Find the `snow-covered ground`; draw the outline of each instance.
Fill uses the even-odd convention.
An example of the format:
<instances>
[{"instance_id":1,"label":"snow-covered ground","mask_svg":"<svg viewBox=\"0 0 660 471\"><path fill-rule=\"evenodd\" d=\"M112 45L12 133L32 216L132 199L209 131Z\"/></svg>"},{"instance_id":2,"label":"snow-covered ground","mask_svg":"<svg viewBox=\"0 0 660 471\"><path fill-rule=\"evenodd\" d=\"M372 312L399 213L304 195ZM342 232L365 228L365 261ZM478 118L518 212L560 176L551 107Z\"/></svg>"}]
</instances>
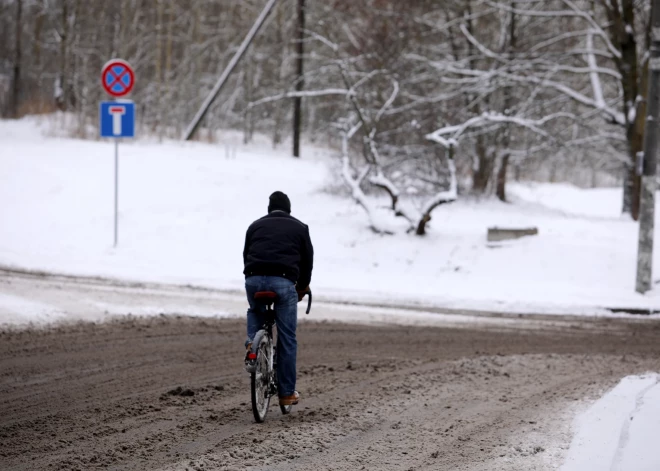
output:
<instances>
[{"instance_id":1,"label":"snow-covered ground","mask_svg":"<svg viewBox=\"0 0 660 471\"><path fill-rule=\"evenodd\" d=\"M624 378L617 386L606 394L576 419L574 426L576 431L564 464L559 471L609 470L614 471L660 471L660 449L657 445L660 428L660 374L650 374L642 376L632 376Z\"/></svg>"},{"instance_id":2,"label":"snow-covered ground","mask_svg":"<svg viewBox=\"0 0 660 471\"><path fill-rule=\"evenodd\" d=\"M241 288L244 232L250 222L265 213L269 193L278 189L290 194L294 215L309 224L317 254L312 286L319 297L330 299L424 304L439 307L522 312L603 313L602 307L660 307L657 291L643 297L634 291L637 225L620 215L620 191L616 189L581 190L567 185L517 184L509 187L514 204L466 199L436 209L427 238L400 233L385 237L369 232L362 209L347 198L327 191L342 184L333 169L335 161L330 151L307 148L303 159L291 159L285 149L273 151L266 143L242 146L240 134L227 133L221 144L140 141L120 145L120 188L119 247L113 248L113 144L53 137L47 121L31 118L18 121L0 121L0 264L23 268L228 288ZM489 226L539 227L540 235L496 245L486 243L486 231ZM655 265L660 264L660 251L656 251Z\"/></svg>"}]
</instances>

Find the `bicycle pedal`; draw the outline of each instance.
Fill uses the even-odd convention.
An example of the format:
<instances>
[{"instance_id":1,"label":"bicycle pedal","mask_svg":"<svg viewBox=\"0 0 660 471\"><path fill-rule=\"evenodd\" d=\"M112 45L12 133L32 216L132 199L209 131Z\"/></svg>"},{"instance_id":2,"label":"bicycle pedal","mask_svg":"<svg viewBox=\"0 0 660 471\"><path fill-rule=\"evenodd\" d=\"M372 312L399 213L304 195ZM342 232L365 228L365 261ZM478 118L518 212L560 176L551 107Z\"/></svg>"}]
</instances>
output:
<instances>
[{"instance_id":1,"label":"bicycle pedal","mask_svg":"<svg viewBox=\"0 0 660 471\"><path fill-rule=\"evenodd\" d=\"M256 369L256 361L252 361L248 360L245 363L245 367L246 372L251 373L253 373Z\"/></svg>"}]
</instances>

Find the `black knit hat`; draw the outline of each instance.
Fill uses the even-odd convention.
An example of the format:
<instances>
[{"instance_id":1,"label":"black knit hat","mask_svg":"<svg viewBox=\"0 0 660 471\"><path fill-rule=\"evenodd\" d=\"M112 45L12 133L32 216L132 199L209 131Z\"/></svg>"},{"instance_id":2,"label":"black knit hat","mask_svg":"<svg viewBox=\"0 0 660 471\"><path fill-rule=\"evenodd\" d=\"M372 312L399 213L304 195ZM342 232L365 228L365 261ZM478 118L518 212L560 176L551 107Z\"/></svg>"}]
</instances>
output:
<instances>
[{"instance_id":1,"label":"black knit hat","mask_svg":"<svg viewBox=\"0 0 660 471\"><path fill-rule=\"evenodd\" d=\"M268 212L279 210L289 213L291 212L291 204L289 199L287 195L280 191L276 191L270 195L269 200Z\"/></svg>"}]
</instances>

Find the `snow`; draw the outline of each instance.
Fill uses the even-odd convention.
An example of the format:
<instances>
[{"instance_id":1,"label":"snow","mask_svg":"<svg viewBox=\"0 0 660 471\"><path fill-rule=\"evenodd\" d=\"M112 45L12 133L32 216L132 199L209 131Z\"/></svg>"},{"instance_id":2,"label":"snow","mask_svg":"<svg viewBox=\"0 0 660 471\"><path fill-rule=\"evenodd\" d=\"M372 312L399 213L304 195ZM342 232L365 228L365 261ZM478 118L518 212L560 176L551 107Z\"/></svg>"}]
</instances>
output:
<instances>
[{"instance_id":1,"label":"snow","mask_svg":"<svg viewBox=\"0 0 660 471\"><path fill-rule=\"evenodd\" d=\"M54 321L62 318L64 314L60 309L54 306L28 299L23 297L4 293L0 293L0 324L17 325L22 325L32 323L45 323Z\"/></svg>"},{"instance_id":2,"label":"snow","mask_svg":"<svg viewBox=\"0 0 660 471\"><path fill-rule=\"evenodd\" d=\"M433 196L424 206L422 210L422 214L426 214L441 203L449 201L455 201L458 196L458 187L455 164L453 160L449 160L448 164L450 171L451 178L450 179L450 188L446 191L440 192Z\"/></svg>"},{"instance_id":3,"label":"snow","mask_svg":"<svg viewBox=\"0 0 660 471\"><path fill-rule=\"evenodd\" d=\"M213 318L245 318L246 302L244 293L158 284L131 284L73 278L69 279L60 276L28 278L17 276L9 276L0 283L0 328L36 326L40 327L69 322L102 322L116 316L155 316L163 314ZM416 310L319 302L315 300L311 315L302 315L306 302L299 304L299 322L346 322L355 324L411 326L462 327L487 326L512 329L544 325L547 321L535 318L524 319L460 314L430 313Z\"/></svg>"},{"instance_id":4,"label":"snow","mask_svg":"<svg viewBox=\"0 0 660 471\"><path fill-rule=\"evenodd\" d=\"M657 446L657 436L660 429L660 374L648 374L641 376L632 376L622 379L618 385L602 397L585 412L576 419L574 426L576 431L565 462L559 471L580 471L603 470L622 471L626 470L645 471L657 471L660 467L660 450Z\"/></svg>"},{"instance_id":5,"label":"snow","mask_svg":"<svg viewBox=\"0 0 660 471\"><path fill-rule=\"evenodd\" d=\"M261 144L242 146L240 133L224 133L220 145L166 141L160 144L146 140L120 144L119 246L113 249L114 148L111 143L49 137L53 129L32 118L18 121L0 121L0 265L67 273L234 289L242 289L242 251L246 226L265 213L269 194L278 189L290 195L294 214L309 225L316 252L313 286L318 300L359 301L383 304L411 304L444 308L533 313L606 314L605 307L645 308L660 309L657 291L644 296L634 293L638 225L620 215L621 190L617 189L584 190L565 185L513 184L508 189L514 204L464 198L434 210L426 238L407 234L404 218L387 217L387 197L367 196L375 219L397 234L383 236L370 231L364 209L334 190L343 184L339 175L340 159L330 157L330 151L308 147L302 159L292 159L286 151ZM539 227L539 236L490 245L485 239L488 226L511 227ZM656 250L655 267L660 266L660 250ZM228 159L227 146L237 151Z\"/></svg>"},{"instance_id":6,"label":"snow","mask_svg":"<svg viewBox=\"0 0 660 471\"><path fill-rule=\"evenodd\" d=\"M32 278L5 276L0 284L0 329L33 326L39 327L80 321L89 322L104 322L114 317L137 316L154 316L163 314L199 317L226 318L245 317L245 296L213 290L200 290L177 286L140 283L136 285L61 277Z\"/></svg>"},{"instance_id":7,"label":"snow","mask_svg":"<svg viewBox=\"0 0 660 471\"><path fill-rule=\"evenodd\" d=\"M547 209L556 211L567 218L573 218L578 217L593 220L612 221L622 218L620 209L622 200L620 191L614 191L610 188L600 188L585 190L569 184L555 183L557 184L538 184L514 185L512 190L519 202L534 203Z\"/></svg>"}]
</instances>

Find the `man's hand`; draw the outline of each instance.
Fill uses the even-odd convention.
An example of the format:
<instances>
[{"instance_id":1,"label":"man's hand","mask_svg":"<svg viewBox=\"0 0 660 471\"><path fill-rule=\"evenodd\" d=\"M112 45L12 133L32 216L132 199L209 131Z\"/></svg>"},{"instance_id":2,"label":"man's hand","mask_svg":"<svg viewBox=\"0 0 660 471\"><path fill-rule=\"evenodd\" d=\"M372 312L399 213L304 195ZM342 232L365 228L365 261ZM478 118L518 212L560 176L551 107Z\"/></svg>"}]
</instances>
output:
<instances>
[{"instance_id":1,"label":"man's hand","mask_svg":"<svg viewBox=\"0 0 660 471\"><path fill-rule=\"evenodd\" d=\"M310 291L310 287L308 286L303 290L297 290L298 298L298 302L301 302L307 293L308 294Z\"/></svg>"}]
</instances>

